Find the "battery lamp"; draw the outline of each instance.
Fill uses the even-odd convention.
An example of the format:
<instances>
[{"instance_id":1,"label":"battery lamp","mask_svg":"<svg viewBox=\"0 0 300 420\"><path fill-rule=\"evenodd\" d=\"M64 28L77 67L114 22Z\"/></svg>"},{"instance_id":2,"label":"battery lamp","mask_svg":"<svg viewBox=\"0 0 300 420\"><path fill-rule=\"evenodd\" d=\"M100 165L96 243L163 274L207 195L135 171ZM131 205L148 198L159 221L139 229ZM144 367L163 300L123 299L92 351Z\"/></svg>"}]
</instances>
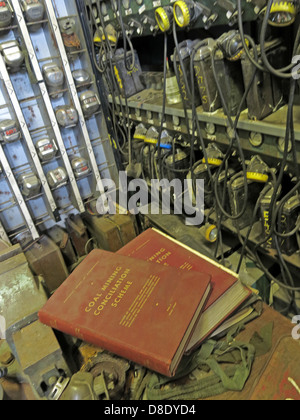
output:
<instances>
[{"instance_id":1,"label":"battery lamp","mask_svg":"<svg viewBox=\"0 0 300 420\"><path fill-rule=\"evenodd\" d=\"M183 28L189 26L193 19L194 11L194 4L195 3L186 1L178 0L174 5L174 17L177 24L180 28Z\"/></svg>"},{"instance_id":2,"label":"battery lamp","mask_svg":"<svg viewBox=\"0 0 300 420\"><path fill-rule=\"evenodd\" d=\"M107 36L107 40L109 41L112 46L116 45L118 41L118 38L117 33L114 27L110 24L108 24L105 29L106 35L105 34L102 28L98 28L95 33L94 36L94 42L96 46L101 46L102 42L106 40L106 36Z\"/></svg>"},{"instance_id":3,"label":"battery lamp","mask_svg":"<svg viewBox=\"0 0 300 420\"><path fill-rule=\"evenodd\" d=\"M217 167L219 167L222 165L223 159L223 155L221 151L213 144L210 144L206 150L207 155L208 156L203 158L202 163Z\"/></svg>"},{"instance_id":4,"label":"battery lamp","mask_svg":"<svg viewBox=\"0 0 300 420\"><path fill-rule=\"evenodd\" d=\"M173 11L172 7L168 6L166 7L159 7L155 12L155 16L157 23L159 27L162 32L166 32L170 30L173 19Z\"/></svg>"},{"instance_id":5,"label":"battery lamp","mask_svg":"<svg viewBox=\"0 0 300 420\"><path fill-rule=\"evenodd\" d=\"M216 242L218 238L218 230L217 226L213 225L212 225L208 223L205 227L205 237L206 241L212 244Z\"/></svg>"},{"instance_id":6,"label":"battery lamp","mask_svg":"<svg viewBox=\"0 0 300 420\"><path fill-rule=\"evenodd\" d=\"M296 16L299 10L299 0L292 0L282 1L274 0L270 11L269 24L276 27L284 27L292 25L295 22Z\"/></svg>"},{"instance_id":7,"label":"battery lamp","mask_svg":"<svg viewBox=\"0 0 300 420\"><path fill-rule=\"evenodd\" d=\"M205 29L209 29L212 24L217 20L218 16L212 9L204 4L199 2L195 2L191 0L179 0L174 3L173 12L176 23L181 28L187 27L196 22L198 18L202 17L203 24Z\"/></svg>"},{"instance_id":8,"label":"battery lamp","mask_svg":"<svg viewBox=\"0 0 300 420\"><path fill-rule=\"evenodd\" d=\"M267 183L269 179L269 169L265 162L257 155L252 158L247 168L247 172L246 175L248 180L260 183Z\"/></svg>"}]
</instances>

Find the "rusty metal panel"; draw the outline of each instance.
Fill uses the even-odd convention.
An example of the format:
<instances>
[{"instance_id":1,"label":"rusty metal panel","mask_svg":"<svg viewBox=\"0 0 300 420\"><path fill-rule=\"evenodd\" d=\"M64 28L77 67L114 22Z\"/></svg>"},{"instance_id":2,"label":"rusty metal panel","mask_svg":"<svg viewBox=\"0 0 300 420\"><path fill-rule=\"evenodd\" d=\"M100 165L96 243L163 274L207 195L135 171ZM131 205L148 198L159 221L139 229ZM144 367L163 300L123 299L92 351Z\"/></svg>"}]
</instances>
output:
<instances>
[{"instance_id":1,"label":"rusty metal panel","mask_svg":"<svg viewBox=\"0 0 300 420\"><path fill-rule=\"evenodd\" d=\"M54 241L46 236L44 235L39 238L39 240L27 246L24 252L33 273L38 276L42 276L49 292L52 293L65 281L69 274L67 267L62 255L61 251Z\"/></svg>"},{"instance_id":2,"label":"rusty metal panel","mask_svg":"<svg viewBox=\"0 0 300 420\"><path fill-rule=\"evenodd\" d=\"M54 383L62 376L71 376L71 372L64 358L62 350L52 329L42 324L38 320L27 326L26 326L15 333L13 337L15 345L17 358L23 371L29 378L31 386L37 393L39 398L45 398L52 388ZM34 347L35 351L31 351Z\"/></svg>"},{"instance_id":3,"label":"rusty metal panel","mask_svg":"<svg viewBox=\"0 0 300 420\"><path fill-rule=\"evenodd\" d=\"M41 279L35 277L29 267L28 261L19 244L0 250L0 315L5 322L5 337L11 352L17 360L22 370L25 374L37 398L44 398L55 381L59 379L61 375L69 376L71 373L59 343L52 329L41 324L38 320L38 312L48 300L48 296L43 288Z\"/></svg>"},{"instance_id":4,"label":"rusty metal panel","mask_svg":"<svg viewBox=\"0 0 300 420\"><path fill-rule=\"evenodd\" d=\"M97 243L100 248L108 251L115 252L119 250L135 238L137 234L134 218L130 215L119 215L99 217L86 214L85 217L85 221L92 237L96 239Z\"/></svg>"},{"instance_id":5,"label":"rusty metal panel","mask_svg":"<svg viewBox=\"0 0 300 420\"><path fill-rule=\"evenodd\" d=\"M16 246L0 252L0 315L5 319L6 325L6 339L13 353L15 350L13 336L14 332L36 320L38 316L37 313L46 302L48 298L40 282L33 275L30 269L26 258L20 246Z\"/></svg>"}]
</instances>

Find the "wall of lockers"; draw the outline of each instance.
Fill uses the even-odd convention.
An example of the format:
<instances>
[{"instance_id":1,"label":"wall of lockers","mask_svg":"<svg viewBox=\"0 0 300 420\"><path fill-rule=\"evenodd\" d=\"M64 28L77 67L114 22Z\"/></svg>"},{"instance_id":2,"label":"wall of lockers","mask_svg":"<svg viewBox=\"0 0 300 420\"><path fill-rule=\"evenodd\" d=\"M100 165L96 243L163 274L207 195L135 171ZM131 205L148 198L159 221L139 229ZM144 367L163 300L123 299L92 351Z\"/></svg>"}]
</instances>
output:
<instances>
[{"instance_id":1,"label":"wall of lockers","mask_svg":"<svg viewBox=\"0 0 300 420\"><path fill-rule=\"evenodd\" d=\"M116 182L118 173L111 144L101 106L100 97L77 11L75 0L41 0L12 0L0 2L0 156L1 164L0 187L0 238L7 242L13 242L24 233L29 234L35 239L39 238L41 230L48 229L70 212L83 213L89 203L96 200L103 188L102 179L113 178Z\"/></svg>"}]
</instances>

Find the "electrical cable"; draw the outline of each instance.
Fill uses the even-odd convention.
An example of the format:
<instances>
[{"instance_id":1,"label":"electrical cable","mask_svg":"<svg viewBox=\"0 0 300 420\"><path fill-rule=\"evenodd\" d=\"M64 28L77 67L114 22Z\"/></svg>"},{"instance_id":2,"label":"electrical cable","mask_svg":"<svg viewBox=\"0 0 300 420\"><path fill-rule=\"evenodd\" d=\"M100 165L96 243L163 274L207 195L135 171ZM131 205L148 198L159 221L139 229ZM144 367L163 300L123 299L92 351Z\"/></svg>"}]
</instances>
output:
<instances>
[{"instance_id":1,"label":"electrical cable","mask_svg":"<svg viewBox=\"0 0 300 420\"><path fill-rule=\"evenodd\" d=\"M265 72L266 68L265 67L260 65L258 61L258 57L254 58L252 56L250 52L247 44L245 40L245 36L243 26L243 19L242 4L242 0L237 0L238 19L238 23L240 35L244 50L247 56L253 65L259 70ZM248 40L252 46L253 47L254 42L251 37L247 37Z\"/></svg>"},{"instance_id":2,"label":"electrical cable","mask_svg":"<svg viewBox=\"0 0 300 420\"><path fill-rule=\"evenodd\" d=\"M122 155L126 155L125 154L119 142L118 130L124 139L124 134L121 127L120 123L121 119L117 125L115 115L116 115L117 107L115 102L114 91L117 90L117 94L119 94L120 108L122 106L118 85L116 90L112 86L113 83L116 89L116 81L112 79L112 85L111 83L111 79L108 75L108 64L111 68L111 62L108 58L107 52L110 51L113 55L113 51L111 45L108 40L107 34L100 7L96 4L98 16L99 16L102 27L101 28L104 34L104 38L100 45L99 56L99 62L98 64L95 52L95 48L92 48L92 58L96 68L102 76L106 81L108 87L111 92L112 100L112 105L108 104L108 110L110 114L112 123L113 137L118 150ZM92 5L90 0L87 0L86 5L87 11L87 15L92 16L92 21L89 21L89 30L91 37L91 45L95 44L93 35L94 31L92 24L93 22L96 29L100 29L94 13L92 9ZM106 59L104 61L100 58L105 54ZM101 62L106 64L101 68ZM113 74L111 70L109 74ZM125 146L125 140L124 143Z\"/></svg>"},{"instance_id":3,"label":"electrical cable","mask_svg":"<svg viewBox=\"0 0 300 420\"><path fill-rule=\"evenodd\" d=\"M270 208L270 218L271 222L270 227L270 231L266 238L258 242L255 247L255 252L261 246L265 243L273 236L276 220L276 212L272 210L275 209L275 205L278 197L278 191L281 186L285 169L287 162L289 151L290 131L290 127L291 121L293 117L293 110L295 93L296 81L291 78L290 87L289 100L287 116L286 130L285 141L285 145L282 159L279 173L277 177L277 181L275 185L273 195L271 199Z\"/></svg>"},{"instance_id":4,"label":"electrical cable","mask_svg":"<svg viewBox=\"0 0 300 420\"><path fill-rule=\"evenodd\" d=\"M192 137L190 131L190 119L189 119L185 101L188 100L191 104L193 115L195 115L195 87L194 70L192 66L191 81L191 88L189 83L184 64L182 58L178 41L176 29L177 29L175 19L173 22L173 36L175 45L174 58L174 69L175 73L178 83L183 105L187 130L188 138L190 146L190 171L192 175L192 180L193 190L195 194L195 184L193 174L193 166L195 159L194 149L195 143L195 123L196 121L198 136L200 139L202 149L205 156L205 146L202 135L198 119L193 117L192 122ZM177 55L179 62L180 66L182 75L186 89L186 98L185 96L180 82L180 78L177 66L176 67ZM210 175L211 176L210 168L208 168Z\"/></svg>"},{"instance_id":5,"label":"electrical cable","mask_svg":"<svg viewBox=\"0 0 300 420\"><path fill-rule=\"evenodd\" d=\"M243 100L234 123L233 122L224 97L215 66L215 57L218 47L216 46L212 52L212 69L215 80L220 96L224 112L227 118L232 133L230 146L227 152L224 160L218 171L217 180L224 166L224 162L231 156L231 151L233 147L234 141L236 141L237 148L241 159L242 164L244 181L245 193L244 201L241 212L234 216L229 214L222 206L218 193L218 184L219 183L215 182L215 197L218 205L221 211L225 217L232 220L236 220L242 217L245 212L247 207L248 195L248 183L246 175L247 170L243 150L240 143L239 137L237 132L237 128L238 122L243 104L245 101L252 85L255 75L253 75L252 83L249 85L247 90L244 95Z\"/></svg>"},{"instance_id":6,"label":"electrical cable","mask_svg":"<svg viewBox=\"0 0 300 420\"><path fill-rule=\"evenodd\" d=\"M214 182L214 178L211 171L211 168L208 162L208 157L203 139L199 122L197 115L194 96L195 96L195 81L194 62L195 56L198 50L201 46L205 45L205 41L201 41L194 46L190 59L191 88L192 94L192 111L193 131L193 135L192 140L194 145L195 130L194 129L196 124L198 136L200 140L200 146L202 150L204 157L205 162L207 162L207 170L210 180L210 184L213 188ZM217 241L215 249L215 257L217 256L219 248L221 248L221 260L223 264L225 264L223 248L222 233L221 229L222 219L222 214L219 213L218 206L214 205L217 221ZM196 195L195 180L195 176L194 172L195 166L191 166L191 173L193 185L193 191ZM223 192L222 206L225 206L226 188ZM214 191L212 190L208 192L206 190L203 192L211 194ZM225 175L226 181L227 179L227 175Z\"/></svg>"},{"instance_id":7,"label":"electrical cable","mask_svg":"<svg viewBox=\"0 0 300 420\"><path fill-rule=\"evenodd\" d=\"M243 47L247 56L253 65L259 70L263 72L269 72L269 70L264 66L259 63L257 58L254 58L249 50L248 46L245 40L248 40L252 47L255 45L254 41L249 35L245 35L244 32L243 26L242 7L242 0L237 0L238 18L238 22L239 30ZM300 28L299 26L297 33L294 44L293 52L293 56L295 55L299 44L300 38ZM292 68L296 65L292 63L291 64L283 68L277 70L277 71L282 72L288 71L293 69Z\"/></svg>"},{"instance_id":8,"label":"electrical cable","mask_svg":"<svg viewBox=\"0 0 300 420\"><path fill-rule=\"evenodd\" d=\"M118 95L119 100L120 108L122 108L122 103L121 94L118 83L115 82L113 67L112 58L115 52L112 48L107 35L105 24L99 4L97 3L98 14L100 18L102 28L104 35L105 41L109 52L110 52L109 56L106 52L106 59L109 63L110 69L110 74L108 74L108 78L111 78L113 86L115 87ZM125 112L122 112L122 115L126 115L127 120L127 124L124 125L124 130L127 134L128 147L129 155L129 165L132 161L132 148L131 127L129 115L129 108L127 99L125 94L124 102L125 100ZM125 66L126 64L126 49L124 49L124 54ZM120 23L121 27L125 31L122 19L121 19ZM130 48L132 48L132 55L134 58L134 52L132 44L130 44ZM112 99L114 102L114 94L115 90L111 92ZM97 28L97 23L94 14L92 13L95 23ZM122 154L125 155L122 149L120 149ZM121 5L119 5L119 10L121 10ZM115 138L118 138L117 134ZM135 65L135 62L132 63Z\"/></svg>"},{"instance_id":9,"label":"electrical cable","mask_svg":"<svg viewBox=\"0 0 300 420\"><path fill-rule=\"evenodd\" d=\"M224 197L227 186L227 176L224 184L223 197L222 206L219 205L220 203L218 192L218 180L223 169L225 162L227 163L231 155L234 142L234 137L232 136L231 142L224 159L220 167L217 172L215 180L215 196L221 212L224 216L228 215L224 208ZM255 69L248 85L246 89L240 104L235 120L233 131L237 135L237 128L239 120L243 107L251 88L253 83L254 83L257 72ZM257 57L257 51L254 43L253 49L255 58ZM248 197L245 196L246 202ZM229 217L233 220L236 218ZM230 184L232 186L233 179Z\"/></svg>"},{"instance_id":10,"label":"electrical cable","mask_svg":"<svg viewBox=\"0 0 300 420\"><path fill-rule=\"evenodd\" d=\"M121 117L116 125L115 118L115 110L117 110L117 105L115 101L115 97L114 93L116 92L119 100L120 107L122 110L122 106L121 93L119 87L116 81L113 76L113 65L111 59L114 55L114 51L108 38L102 13L101 9L98 3L96 3L97 11L101 23L101 27L103 31L105 44L104 42L102 42L103 48L104 53L105 51L106 75L107 75L106 80L111 92L112 101L114 109L111 112L111 118L115 131L115 140L120 153L124 156L126 155L123 150L119 143L118 135L116 130L117 126L124 140L124 147L126 143L126 139L124 137L124 133L120 127ZM93 17L94 24L97 29L99 27L92 9L91 1L87 0L91 11L90 12ZM95 51L93 48L93 57L97 68L101 73L101 69L98 64L95 57ZM91 36L93 32L92 28L90 28ZM110 68L110 72L108 72L108 65ZM105 49L104 45L106 45L107 50ZM99 56L99 60L101 60L101 56ZM126 130L126 127L123 128Z\"/></svg>"},{"instance_id":11,"label":"electrical cable","mask_svg":"<svg viewBox=\"0 0 300 420\"><path fill-rule=\"evenodd\" d=\"M119 87L116 81L113 76L113 66L111 60L109 60L109 63L110 71L106 80L109 80L113 83L110 83L111 94L114 111L112 111L112 118L111 118L113 122L115 127L117 127L121 134L123 138L124 142L124 147L127 141L127 138L125 134L126 128L127 130L126 126L122 127L123 123L123 118L121 118L121 116L120 112L124 115L124 111L119 111L118 112L119 116L118 123L116 123L115 118L115 116L116 112L117 114L118 106L115 100L115 93L118 98L119 102L120 110L122 110L122 101L120 92ZM115 135L115 139L117 143L119 149L122 155L125 155L123 149L119 144L119 142L117 132Z\"/></svg>"},{"instance_id":12,"label":"electrical cable","mask_svg":"<svg viewBox=\"0 0 300 420\"><path fill-rule=\"evenodd\" d=\"M276 231L276 222L274 225L274 240L275 248L277 252L279 258L282 276L284 281L287 286L291 286L294 287L294 280L288 267L287 264L284 259L283 256L281 248L281 244L279 242L279 238L280 236L284 238L286 238L292 235L293 231L296 232L299 230L298 227L298 222L294 230L290 232L286 236L279 234L280 233ZM283 207L286 197L284 199L278 208L278 210L280 209L279 217L281 217L281 210ZM296 296L292 296L291 299L291 303L292 303ZM275 210L275 215L277 214Z\"/></svg>"},{"instance_id":13,"label":"electrical cable","mask_svg":"<svg viewBox=\"0 0 300 420\"><path fill-rule=\"evenodd\" d=\"M277 237L279 237L284 239L286 238L290 238L290 237L295 235L300 229L300 217L298 217L295 227L293 230L287 233L281 233L277 232L276 227L274 233Z\"/></svg>"},{"instance_id":14,"label":"electrical cable","mask_svg":"<svg viewBox=\"0 0 300 420\"><path fill-rule=\"evenodd\" d=\"M195 129L194 131L195 125L200 143L199 148L201 148L204 156L205 162L207 162L207 169L210 180L213 186L213 178L210 166L208 163L208 156L206 151L206 147L203 136L201 130L200 124L198 119L197 114L195 103L195 82L194 61L195 55L200 47L204 43L201 41L195 45L192 52L190 59L190 70L191 80L192 102L192 111L193 131L193 135L192 140L194 143L195 133ZM193 177L194 170L194 166L191 169Z\"/></svg>"},{"instance_id":15,"label":"electrical cable","mask_svg":"<svg viewBox=\"0 0 300 420\"><path fill-rule=\"evenodd\" d=\"M140 160L142 163L142 176L143 180L147 183L147 179L145 173L143 162L144 152L145 148L148 146L145 142L141 149L140 156Z\"/></svg>"},{"instance_id":16,"label":"electrical cable","mask_svg":"<svg viewBox=\"0 0 300 420\"><path fill-rule=\"evenodd\" d=\"M275 76L280 78L287 79L295 78L295 76L300 72L296 73L295 72L289 73L284 73L281 71L274 68L270 63L266 54L265 47L265 41L268 24L271 9L273 4L273 0L268 0L268 3L266 12L265 16L263 20L260 37L261 58L267 70ZM293 66L296 66L297 63L294 63ZM294 53L295 51L296 46L295 44Z\"/></svg>"},{"instance_id":17,"label":"electrical cable","mask_svg":"<svg viewBox=\"0 0 300 420\"><path fill-rule=\"evenodd\" d=\"M288 108L287 123L284 154L279 175L278 176L270 206L270 218L271 220L270 231L266 238L255 245L254 250L256 261L258 265L269 279L269 280L273 281L282 287L292 292L300 291L300 289L293 286L294 282L291 274L283 257L278 240L278 236L274 234L278 212L274 210L278 195L278 191L282 181L285 166L287 159L289 146L291 122L293 118L293 109L295 90L295 80L291 80L289 103ZM274 237L275 248L277 251L282 273L285 281L285 283L281 282L272 275L264 266L258 254L258 248L269 240L272 237ZM295 190L300 186L297 183ZM287 275L288 279L284 276Z\"/></svg>"},{"instance_id":18,"label":"electrical cable","mask_svg":"<svg viewBox=\"0 0 300 420\"><path fill-rule=\"evenodd\" d=\"M300 292L300 287L296 287L287 285L288 284L283 283L271 274L267 268L265 267L260 258L257 251L255 251L255 256L258 266L264 273L271 282L274 282L281 287L287 290L294 292ZM275 239L276 241L276 236Z\"/></svg>"},{"instance_id":19,"label":"electrical cable","mask_svg":"<svg viewBox=\"0 0 300 420\"><path fill-rule=\"evenodd\" d=\"M300 188L300 180L294 187L281 201L278 205L278 206L275 213L275 219L279 221L278 222L279 224L282 219L282 214L283 208L287 200L288 201ZM274 234L279 237L282 238L288 238L294 235L300 228L300 220L296 222L296 227L290 232L286 233L282 233L277 231L276 226L274 228Z\"/></svg>"},{"instance_id":20,"label":"electrical cable","mask_svg":"<svg viewBox=\"0 0 300 420\"><path fill-rule=\"evenodd\" d=\"M208 157L197 114L195 103L195 80L194 61L195 55L200 47L203 45L203 41L201 41L194 46L190 59L191 90L192 92L192 121L193 127L192 142L193 146L195 142L195 127L197 132L200 144L198 144L199 148L202 152L206 163L207 170L211 187L214 183L213 175L211 169L211 167L208 162ZM217 241L215 249L215 257L217 256L219 248L221 248L221 261L223 265L225 264L223 248L222 234L221 229L222 218L218 211L218 207L214 205L216 216L218 220L217 227L218 232L217 237ZM196 187L195 169L198 165L198 162L193 165L191 160L190 171L192 180L193 192L195 196L197 194ZM213 189L208 192L204 186L204 194L213 194ZM225 196L225 190L224 193Z\"/></svg>"},{"instance_id":21,"label":"electrical cable","mask_svg":"<svg viewBox=\"0 0 300 420\"><path fill-rule=\"evenodd\" d=\"M173 25L173 35L175 46L174 63L174 67L176 67L176 54L177 54L182 72L183 77L185 86L186 87L187 99L191 101L192 94L189 86L188 79L186 74L184 65L181 54L177 36L177 32L176 30L177 28L175 19L174 18ZM180 86L180 80L178 77L178 83Z\"/></svg>"},{"instance_id":22,"label":"electrical cable","mask_svg":"<svg viewBox=\"0 0 300 420\"><path fill-rule=\"evenodd\" d=\"M295 136L294 124L294 120L295 119L291 118L290 127L290 139L291 143L293 160L294 166L294 170L295 176L297 181L300 181L300 174L297 156L297 148Z\"/></svg>"},{"instance_id":23,"label":"electrical cable","mask_svg":"<svg viewBox=\"0 0 300 420\"><path fill-rule=\"evenodd\" d=\"M245 211L248 199L248 183L246 177L246 164L237 131L238 122L242 106L234 123L230 116L219 83L218 87L223 105L224 113L227 117L231 129L230 144L221 167L219 167L217 173L213 177L210 166L207 164L209 176L212 181L216 197L216 213L219 214L218 221L218 229L220 229L222 222L222 217L226 217L234 220L241 218ZM224 188L221 194L219 177L224 167L228 169L228 161L232 154L232 150L236 146L240 155L245 185L247 192L241 214L234 216L228 214L225 210L226 185L228 183L224 181ZM191 140L189 127L190 121L188 117L187 110L184 105L184 109L190 143L190 167L193 179L195 164L195 156L194 152L196 127L199 139L198 143L202 150L205 158L206 151L198 118L194 101L195 97L194 86L194 72L191 73L191 85L187 81L187 77L180 52L176 32L173 27L174 40L176 47L174 55L174 62L175 64L177 54L182 70L184 79L187 89L192 88L191 92L187 92L191 95L192 107L192 120L193 132ZM284 205L288 199L289 195L288 193L281 201L276 209L271 215L271 228L270 237L275 236L275 242L284 279L292 284L293 280L290 274L287 266L280 249L278 238L285 238L297 234L297 240L299 240L299 235L297 231L299 220L292 232L284 233L278 232L277 226L277 222L280 218ZM287 162L288 148L290 141L292 142L293 155L295 166L297 179L299 182L299 169L297 163L296 148L293 124L291 98L292 87L291 85L287 121L287 130L285 140L285 148L282 163L277 181L274 187L274 193L272 198L273 208L277 199L279 186L281 185L285 164ZM265 59L263 59L264 67L259 64L254 40L248 35L244 35L242 20L240 21L239 27L245 51L248 57L251 55L252 62L256 70L253 77L254 81L257 70L271 73L279 77L290 78L295 73L288 74L284 72L292 69L292 64L282 69L270 69L266 63ZM171 155L167 153L162 158L161 153L161 141L166 103L165 93L166 89L166 61L167 57L166 50L167 36L165 32L164 49L164 78L163 101L163 112L158 141L158 163L160 167L160 175L162 176L165 168L171 169L165 164L167 157ZM104 73L112 70L111 55L108 60L99 61L98 69ZM173 141L173 169L174 173L185 173L186 169L176 169L175 141ZM123 35L124 47L129 36L124 37L125 29L123 19L119 19ZM154 171L155 149L149 155L151 160L150 171ZM249 232L243 245L244 253L253 227L254 221L250 225ZM100 56L105 54L107 58L107 54L111 50L105 48L104 43L100 46ZM253 58L244 39L248 40L253 49L256 53ZM257 256L258 245L256 245L253 255L257 258L257 262L261 266L262 264L259 256ZM286 289L292 292L298 289L288 284L282 283L285 284ZM260 40L265 39L266 29L263 24ZM297 43L300 39L300 27L295 40L294 51ZM243 100L244 103L250 90L252 83L247 88ZM269 1L264 21L268 20L270 0ZM265 53L265 40L261 45L262 57ZM256 215L261 200L260 197L256 204L255 211ZM178 70L175 65L176 78L179 80ZM268 278L275 281L271 273L268 272ZM124 48L124 58L126 63L126 48ZM129 120L125 130L130 130ZM238 0L238 5L241 11L241 0ZM120 129L123 139L126 134ZM295 191L299 189L300 185L296 184ZM126 114L129 119L128 109L126 107ZM217 84L218 80L214 70L214 74ZM193 60L191 59L191 68L193 68ZM119 9L122 3L118 0ZM234 182L235 176L231 181L230 185ZM132 42L130 46L133 52ZM122 107L122 103L120 99L120 107ZM227 174L224 179L227 181ZM114 121L115 129L117 125ZM268 240L267 238L261 245ZM142 149L144 150L145 144Z\"/></svg>"},{"instance_id":24,"label":"electrical cable","mask_svg":"<svg viewBox=\"0 0 300 420\"><path fill-rule=\"evenodd\" d=\"M218 232L218 236L217 245L215 251L215 257L217 254L219 245L219 241L223 242L220 237L221 233L222 215L219 214L218 209L224 210L226 216L227 214L224 209L226 195L227 175L225 175L224 189L223 192L222 202L217 200L216 212ZM229 124L233 127L235 134L242 108L247 97L256 75L256 70L248 86L244 95L237 114L234 125L225 106L225 112L230 120ZM225 158L215 177L215 182L213 181L213 177L210 170L210 165L207 165L210 179L211 179L211 185L215 185L218 189L218 183L219 177L224 166L228 167L228 160L230 156L233 145L233 140L230 147L228 150ZM194 92L194 58L197 51L205 42L201 41L194 47L191 57L190 66L192 93ZM200 134L200 139L203 144L202 147L205 155L205 148L203 140L199 126L199 122L196 113L195 105L193 99L192 117L194 122L196 119L197 126L197 130ZM220 84L219 84L217 79L217 86L221 96L223 105L225 104L225 100L222 93ZM245 211L246 209L247 201L245 196ZM219 191L215 192L215 196L218 197L218 192ZM222 260L224 261L223 251L222 253ZM216 71L215 73L215 78L217 78ZM207 163L207 154L205 157ZM242 214L236 216L242 217ZM230 215L231 219L233 217Z\"/></svg>"},{"instance_id":25,"label":"electrical cable","mask_svg":"<svg viewBox=\"0 0 300 420\"><path fill-rule=\"evenodd\" d=\"M272 186L273 185L267 184L262 191L257 201L254 209L253 214L247 233L244 241L243 242L243 246L239 263L236 271L238 275L240 272L245 253L248 241L249 241L250 235L252 231L261 202L265 195L271 190Z\"/></svg>"},{"instance_id":26,"label":"electrical cable","mask_svg":"<svg viewBox=\"0 0 300 420\"><path fill-rule=\"evenodd\" d=\"M278 254L280 258L281 267L282 273L284 277L286 287L293 287L287 285L287 281L285 278L285 274L287 274L290 283L293 280L280 252L280 249L278 249ZM222 96L222 92L217 78L216 71L214 65L214 54L216 53L216 49L212 56L212 68L221 97L222 102L225 113L229 116L224 99ZM244 253L246 249L246 245L252 230L252 226L254 222L254 219L251 224L248 232L247 239L244 243L242 257L238 267L239 271L241 267L241 261L242 263ZM216 185L216 200L220 208L220 203L218 200L217 182ZM237 215L236 219L238 219L244 214L245 209L241 210L241 215ZM237 126L233 126L230 120L232 119L228 118L232 128L233 127L237 136L236 129ZM234 177L230 181L230 186L235 178ZM253 81L256 74L256 70L253 76ZM249 86L249 90L252 84L252 82ZM221 173L221 167L218 172ZM248 203L246 199L244 204ZM258 210L256 206L256 214ZM232 216L231 219L236 220ZM238 119L237 117L236 122L237 124ZM245 174L244 170L243 172L245 178ZM258 201L257 205L258 207L259 203ZM255 53L257 53L254 48ZM218 175L217 177L216 179L218 179ZM257 258L257 252L256 255Z\"/></svg>"},{"instance_id":27,"label":"electrical cable","mask_svg":"<svg viewBox=\"0 0 300 420\"><path fill-rule=\"evenodd\" d=\"M254 227L255 219L256 215L258 211L259 204L260 204L263 197L270 189L271 188L270 184L267 184L261 193L255 207L253 214L253 216L250 223L248 232L244 240L242 237L242 235L238 226L238 225L235 226L239 240L242 245L243 246L239 263L237 267L237 273L241 272L240 271L245 254L247 253L250 258L255 262L256 258L253 252L247 246L248 240L249 242L250 235ZM274 171L271 169L268 171L272 178L272 182L271 185L274 186L277 180Z\"/></svg>"},{"instance_id":28,"label":"electrical cable","mask_svg":"<svg viewBox=\"0 0 300 420\"><path fill-rule=\"evenodd\" d=\"M217 212L217 220L218 218L217 225L217 231L218 231L216 247L214 256L217 257L218 251L220 247L221 249L221 260L223 265L225 265L224 254L223 246L222 233L222 223L223 215L222 213L218 214L220 212ZM225 166L225 174L224 185L222 201L222 206L224 209L226 197L226 187L228 179L228 167L229 169L228 161L226 161ZM218 180L215 181L218 182Z\"/></svg>"},{"instance_id":29,"label":"electrical cable","mask_svg":"<svg viewBox=\"0 0 300 420\"><path fill-rule=\"evenodd\" d=\"M119 13L117 11L116 15L117 14L121 29L123 39L124 55L124 61L125 67L128 72L132 72L134 70L135 64L135 54L134 50L133 45L130 38L126 32L123 20L121 5L121 0L117 0L118 9ZM130 49L132 53L132 61L131 65L128 66L127 57L127 42L128 42ZM111 4L112 2L112 0L111 0Z\"/></svg>"},{"instance_id":30,"label":"electrical cable","mask_svg":"<svg viewBox=\"0 0 300 420\"><path fill-rule=\"evenodd\" d=\"M191 143L190 128L190 123L185 103L185 99L182 87L180 82L180 78L178 70L176 63L176 57L178 56L179 61L186 88L188 98L191 102L191 93L189 87L188 79L185 70L184 64L181 56L180 49L178 42L176 29L177 29L175 20L174 18L173 25L173 36L175 45L174 58L174 69L175 73L178 83L181 96L185 118L188 138L189 140L190 145Z\"/></svg>"},{"instance_id":31,"label":"electrical cable","mask_svg":"<svg viewBox=\"0 0 300 420\"><path fill-rule=\"evenodd\" d=\"M161 147L161 139L162 135L165 116L166 110L166 94L167 72L167 65L168 43L168 37L166 31L164 34L164 61L163 74L164 72L163 81L163 100L162 111L161 122L159 131L158 144L158 159L159 173L162 174L162 170Z\"/></svg>"},{"instance_id":32,"label":"electrical cable","mask_svg":"<svg viewBox=\"0 0 300 420\"><path fill-rule=\"evenodd\" d=\"M292 287L294 287L294 280L289 269L288 268L283 256L278 239L278 238L275 234L274 238L275 248L277 250L279 259L280 261L281 272L284 279L286 285L288 285ZM289 278L286 278L286 274L287 276Z\"/></svg>"}]
</instances>

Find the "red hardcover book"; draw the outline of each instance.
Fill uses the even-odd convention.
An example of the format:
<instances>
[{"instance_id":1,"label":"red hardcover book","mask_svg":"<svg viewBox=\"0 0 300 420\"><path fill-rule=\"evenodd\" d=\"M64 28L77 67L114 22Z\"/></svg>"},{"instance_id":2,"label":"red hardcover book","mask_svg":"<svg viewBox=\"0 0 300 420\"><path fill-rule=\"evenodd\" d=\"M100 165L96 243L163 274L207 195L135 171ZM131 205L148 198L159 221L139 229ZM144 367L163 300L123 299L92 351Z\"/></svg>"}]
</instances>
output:
<instances>
[{"instance_id":1,"label":"red hardcover book","mask_svg":"<svg viewBox=\"0 0 300 420\"><path fill-rule=\"evenodd\" d=\"M251 296L252 292L239 281L238 275L218 264L194 250L155 229L149 229L118 251L118 255L124 255L168 266L172 266L185 271L197 271L209 274L212 280L212 286L213 290L202 315L197 325L190 341L186 350L187 355L200 346L203 341L207 338L232 314L236 311L243 302Z\"/></svg>"},{"instance_id":2,"label":"red hardcover book","mask_svg":"<svg viewBox=\"0 0 300 420\"><path fill-rule=\"evenodd\" d=\"M119 356L137 363L166 376L174 376L176 370L211 291L211 277L204 273L186 272L173 268L161 266L100 250L94 250L79 266L53 295L39 313L39 318L41 322L55 329L100 347Z\"/></svg>"}]
</instances>

